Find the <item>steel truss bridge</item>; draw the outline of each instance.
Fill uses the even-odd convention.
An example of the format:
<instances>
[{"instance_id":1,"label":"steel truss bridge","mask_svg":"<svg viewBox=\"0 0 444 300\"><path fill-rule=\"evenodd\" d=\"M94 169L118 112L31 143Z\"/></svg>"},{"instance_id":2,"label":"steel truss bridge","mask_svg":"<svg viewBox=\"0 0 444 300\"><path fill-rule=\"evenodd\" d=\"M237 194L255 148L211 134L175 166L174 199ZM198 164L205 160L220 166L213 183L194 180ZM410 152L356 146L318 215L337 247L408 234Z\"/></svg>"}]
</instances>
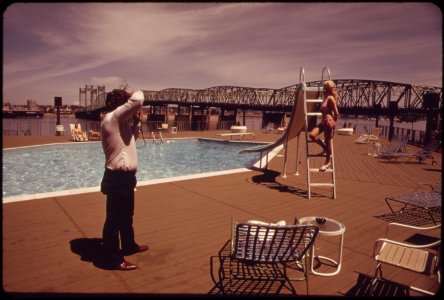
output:
<instances>
[{"instance_id":1,"label":"steel truss bridge","mask_svg":"<svg viewBox=\"0 0 444 300\"><path fill-rule=\"evenodd\" d=\"M186 107L197 106L202 108L217 107L222 109L233 110L237 109L244 110L277 111L291 111L294 104L297 84L278 89L241 87L235 86L218 86L205 89L194 89L170 88L158 91L143 90L145 98L144 104L153 106L173 104ZM390 102L396 102L399 110L424 112L424 94L435 93L439 99L438 109L442 109L442 88L437 87L398 83L385 81L350 79L339 79L333 81L337 84L338 98L338 108L342 114L349 114L372 115L377 107L380 114L384 115L388 114ZM104 107L105 97L104 87L86 86L85 90L80 88L80 104L85 103L86 111L95 111L100 110ZM309 86L320 86L322 81L305 82Z\"/></svg>"}]
</instances>

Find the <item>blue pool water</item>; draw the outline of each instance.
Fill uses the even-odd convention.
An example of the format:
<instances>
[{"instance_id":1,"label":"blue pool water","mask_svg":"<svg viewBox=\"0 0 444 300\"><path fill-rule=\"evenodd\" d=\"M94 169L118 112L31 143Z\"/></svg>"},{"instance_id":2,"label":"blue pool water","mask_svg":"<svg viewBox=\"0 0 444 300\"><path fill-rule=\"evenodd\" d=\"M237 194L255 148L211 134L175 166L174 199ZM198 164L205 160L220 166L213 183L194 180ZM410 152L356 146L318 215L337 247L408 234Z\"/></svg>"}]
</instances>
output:
<instances>
[{"instance_id":1,"label":"blue pool water","mask_svg":"<svg viewBox=\"0 0 444 300\"><path fill-rule=\"evenodd\" d=\"M99 186L103 175L104 167L104 155L102 150L101 143L69 143L3 150L3 197L42 193ZM256 153L238 154L241 149L252 147L252 143L234 143L211 141L199 139L186 139L184 140L169 140L159 144L148 142L145 146L143 141L137 141L139 165L137 176L138 181L142 181L156 179L249 167L257 161L259 157Z\"/></svg>"}]
</instances>

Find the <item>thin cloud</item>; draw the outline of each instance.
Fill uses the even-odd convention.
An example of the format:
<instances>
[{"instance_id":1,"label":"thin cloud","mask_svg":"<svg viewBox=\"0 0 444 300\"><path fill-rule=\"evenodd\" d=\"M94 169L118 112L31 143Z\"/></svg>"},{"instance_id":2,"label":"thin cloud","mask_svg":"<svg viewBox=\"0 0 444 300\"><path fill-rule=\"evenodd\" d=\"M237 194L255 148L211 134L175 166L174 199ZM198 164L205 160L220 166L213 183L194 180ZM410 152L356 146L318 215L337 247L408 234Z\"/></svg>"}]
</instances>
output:
<instances>
[{"instance_id":1,"label":"thin cloud","mask_svg":"<svg viewBox=\"0 0 444 300\"><path fill-rule=\"evenodd\" d=\"M298 83L299 67L305 66L307 80L319 80L323 66L330 66L333 78L349 78L372 79L440 86L442 81L442 16L438 6L428 3L174 3L23 3L10 6L4 14L4 57L3 74L4 98L22 103L31 97L39 102L50 100L53 94L63 95L73 101L78 99L78 88L86 84L105 84L108 91L127 81L132 88L156 90L172 87L203 88L220 85L278 88Z\"/></svg>"},{"instance_id":2,"label":"thin cloud","mask_svg":"<svg viewBox=\"0 0 444 300\"><path fill-rule=\"evenodd\" d=\"M91 80L90 80L93 85L97 85L112 86L117 88L126 83L126 81L125 79L118 76L112 76L108 77L92 77Z\"/></svg>"}]
</instances>

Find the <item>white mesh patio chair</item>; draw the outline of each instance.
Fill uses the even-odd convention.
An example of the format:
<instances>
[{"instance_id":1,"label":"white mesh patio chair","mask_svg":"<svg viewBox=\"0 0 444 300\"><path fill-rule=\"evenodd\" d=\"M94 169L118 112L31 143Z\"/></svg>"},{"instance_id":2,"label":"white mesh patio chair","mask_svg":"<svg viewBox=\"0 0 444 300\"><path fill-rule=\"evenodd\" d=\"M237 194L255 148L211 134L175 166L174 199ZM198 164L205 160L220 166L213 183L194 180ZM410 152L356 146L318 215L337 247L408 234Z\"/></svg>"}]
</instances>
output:
<instances>
[{"instance_id":1,"label":"white mesh patio chair","mask_svg":"<svg viewBox=\"0 0 444 300\"><path fill-rule=\"evenodd\" d=\"M233 227L233 233L231 241L231 250L229 272L230 279L229 290L231 290L233 280L247 280L278 281L282 282L282 287L288 282L288 287L294 295L296 292L290 280L301 280L294 278L289 278L287 274L287 268L290 264L301 266L306 281L307 295L308 293L308 263L307 252L315 241L319 229L315 226L295 225L286 225L247 223L240 223L234 222Z\"/></svg>"}]
</instances>

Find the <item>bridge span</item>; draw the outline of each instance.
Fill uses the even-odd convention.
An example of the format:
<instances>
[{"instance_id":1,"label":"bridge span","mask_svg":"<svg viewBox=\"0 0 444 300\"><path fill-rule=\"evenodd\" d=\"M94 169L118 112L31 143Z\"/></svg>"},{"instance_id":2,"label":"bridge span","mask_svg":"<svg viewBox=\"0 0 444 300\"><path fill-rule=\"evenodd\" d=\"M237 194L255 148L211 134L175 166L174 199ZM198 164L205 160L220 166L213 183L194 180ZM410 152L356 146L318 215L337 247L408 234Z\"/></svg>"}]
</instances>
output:
<instances>
[{"instance_id":1,"label":"bridge span","mask_svg":"<svg viewBox=\"0 0 444 300\"><path fill-rule=\"evenodd\" d=\"M230 109L282 111L290 111L294 104L296 84L278 89L255 88L232 86L218 86L200 90L192 89L171 88L158 91L144 91L146 105L178 104L176 105L212 106ZM442 88L429 86L421 86L383 81L347 79L334 80L337 86L338 94L338 106L341 111L363 112L367 109L373 110L376 105L383 110L389 108L390 102L395 101L399 109L414 110L419 110L423 109L424 94L432 93L438 95L440 108L442 104ZM321 81L306 82L308 86L321 86Z\"/></svg>"},{"instance_id":2,"label":"bridge span","mask_svg":"<svg viewBox=\"0 0 444 300\"><path fill-rule=\"evenodd\" d=\"M217 86L204 89L169 88L158 91L144 90L144 106L154 106L177 105L183 107L200 107L201 109L218 108L229 110L252 110L278 112L291 112L295 99L296 84L278 89L264 88L257 88L233 86ZM427 106L424 102L424 98L433 98L434 108L442 110L442 87L426 86L375 80L353 79L335 79L338 92L338 107L342 114L374 115L376 109L380 115L388 115L390 106L394 104L399 111L412 111L423 112ZM97 112L103 109L106 95L104 86L93 87L87 85L84 89L80 88L79 97L80 104L84 106L86 112ZM306 82L308 86L321 86L321 81Z\"/></svg>"}]
</instances>

